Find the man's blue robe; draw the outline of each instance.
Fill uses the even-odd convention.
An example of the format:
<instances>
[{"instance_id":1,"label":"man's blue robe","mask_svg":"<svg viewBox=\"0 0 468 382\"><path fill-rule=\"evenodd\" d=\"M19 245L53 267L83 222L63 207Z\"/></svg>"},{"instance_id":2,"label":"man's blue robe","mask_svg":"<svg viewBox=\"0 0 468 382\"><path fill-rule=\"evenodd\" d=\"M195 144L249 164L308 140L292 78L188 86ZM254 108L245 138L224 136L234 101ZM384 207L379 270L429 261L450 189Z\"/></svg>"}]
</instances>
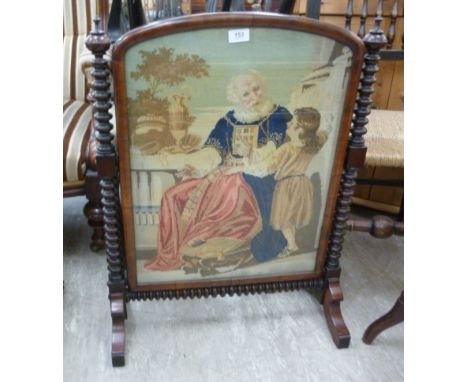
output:
<instances>
[{"instance_id":1,"label":"man's blue robe","mask_svg":"<svg viewBox=\"0 0 468 382\"><path fill-rule=\"evenodd\" d=\"M231 154L239 159L240 155L232 154L232 139L234 126L253 125L259 125L258 138L258 147L265 146L270 140L278 147L284 143L286 136L287 124L292 118L291 113L285 108L281 106L275 106L272 112L267 116L259 120L251 122L240 122L234 116L234 111L229 111L223 118L219 120L207 139L204 145L206 147L213 147L218 151L223 161L227 155ZM262 218L263 230L251 240L251 251L256 260L261 262L269 260L277 256L282 249L286 246L287 242L281 231L274 231L270 224L270 218L273 194L275 188L276 182L272 174L262 178L243 173L243 177L254 193Z\"/></svg>"}]
</instances>

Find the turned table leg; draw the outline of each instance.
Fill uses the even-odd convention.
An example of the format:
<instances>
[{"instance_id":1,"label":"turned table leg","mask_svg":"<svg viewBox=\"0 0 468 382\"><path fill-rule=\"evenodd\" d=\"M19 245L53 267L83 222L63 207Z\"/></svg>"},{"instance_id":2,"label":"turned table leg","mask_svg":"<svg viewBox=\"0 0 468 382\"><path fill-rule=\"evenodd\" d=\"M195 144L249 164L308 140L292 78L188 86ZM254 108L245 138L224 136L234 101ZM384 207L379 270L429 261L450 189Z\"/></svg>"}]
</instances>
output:
<instances>
[{"instance_id":1,"label":"turned table leg","mask_svg":"<svg viewBox=\"0 0 468 382\"><path fill-rule=\"evenodd\" d=\"M393 307L389 312L372 323L366 330L362 338L363 342L367 344L371 344L376 337L383 331L404 321L404 294L403 290L401 294L396 302Z\"/></svg>"}]
</instances>

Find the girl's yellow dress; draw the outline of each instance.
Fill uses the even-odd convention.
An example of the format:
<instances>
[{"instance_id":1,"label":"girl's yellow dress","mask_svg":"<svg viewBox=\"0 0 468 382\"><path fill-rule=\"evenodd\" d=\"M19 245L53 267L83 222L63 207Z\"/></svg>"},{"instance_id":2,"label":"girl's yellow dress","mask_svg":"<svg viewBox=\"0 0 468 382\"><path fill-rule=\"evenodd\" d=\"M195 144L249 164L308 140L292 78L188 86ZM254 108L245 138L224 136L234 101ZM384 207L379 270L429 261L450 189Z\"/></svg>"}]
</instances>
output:
<instances>
[{"instance_id":1,"label":"girl's yellow dress","mask_svg":"<svg viewBox=\"0 0 468 382\"><path fill-rule=\"evenodd\" d=\"M301 228L309 224L312 216L313 200L313 186L310 179L305 174L313 155L304 152L302 148L295 146L292 143L288 142L283 145L268 159L267 170L275 173L276 184L273 197L270 223L274 229L279 230L289 227Z\"/></svg>"},{"instance_id":2,"label":"girl's yellow dress","mask_svg":"<svg viewBox=\"0 0 468 382\"><path fill-rule=\"evenodd\" d=\"M273 195L273 199L271 211L270 223L275 230L281 230L288 227L300 228L309 224L312 217L312 207L313 187L312 183L305 173L313 155L304 152L302 147L294 146L291 142L287 142L280 147L269 157L257 162L253 162L248 163L249 172L258 176L264 176L268 174L275 174L276 185Z\"/></svg>"}]
</instances>

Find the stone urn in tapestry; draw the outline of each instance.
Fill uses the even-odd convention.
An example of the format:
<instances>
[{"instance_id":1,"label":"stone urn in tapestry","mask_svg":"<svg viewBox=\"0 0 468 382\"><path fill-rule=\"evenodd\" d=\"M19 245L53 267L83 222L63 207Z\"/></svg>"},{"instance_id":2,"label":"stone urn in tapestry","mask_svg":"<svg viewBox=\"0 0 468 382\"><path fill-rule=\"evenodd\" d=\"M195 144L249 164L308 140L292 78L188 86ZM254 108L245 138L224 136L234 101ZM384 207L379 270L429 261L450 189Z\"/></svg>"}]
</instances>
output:
<instances>
[{"instance_id":1,"label":"stone urn in tapestry","mask_svg":"<svg viewBox=\"0 0 468 382\"><path fill-rule=\"evenodd\" d=\"M182 95L176 94L172 96L172 101L168 109L168 127L171 134L175 141L175 145L164 148L164 151L172 153L187 153L196 149L201 141L200 137L188 133L188 129L195 119L195 117L191 116L190 111L186 103L187 98Z\"/></svg>"}]
</instances>

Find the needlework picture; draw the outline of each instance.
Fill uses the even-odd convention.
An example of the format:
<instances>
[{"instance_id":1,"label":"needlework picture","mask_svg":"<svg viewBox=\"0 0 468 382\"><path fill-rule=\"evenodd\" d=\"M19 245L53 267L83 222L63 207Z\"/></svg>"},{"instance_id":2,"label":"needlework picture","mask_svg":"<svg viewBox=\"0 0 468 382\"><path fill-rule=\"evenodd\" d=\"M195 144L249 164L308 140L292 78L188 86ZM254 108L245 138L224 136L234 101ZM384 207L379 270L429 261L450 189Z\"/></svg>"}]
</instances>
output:
<instances>
[{"instance_id":1,"label":"needlework picture","mask_svg":"<svg viewBox=\"0 0 468 382\"><path fill-rule=\"evenodd\" d=\"M127 205L131 212L131 232L126 232L127 251L132 251L137 285L282 276L314 271L347 88L352 55L350 49L330 38L298 31L258 27L249 29L248 41L232 42L229 37L230 28L216 28L171 34L137 43L129 48L124 57L125 73L127 132L129 178Z\"/></svg>"}]
</instances>

